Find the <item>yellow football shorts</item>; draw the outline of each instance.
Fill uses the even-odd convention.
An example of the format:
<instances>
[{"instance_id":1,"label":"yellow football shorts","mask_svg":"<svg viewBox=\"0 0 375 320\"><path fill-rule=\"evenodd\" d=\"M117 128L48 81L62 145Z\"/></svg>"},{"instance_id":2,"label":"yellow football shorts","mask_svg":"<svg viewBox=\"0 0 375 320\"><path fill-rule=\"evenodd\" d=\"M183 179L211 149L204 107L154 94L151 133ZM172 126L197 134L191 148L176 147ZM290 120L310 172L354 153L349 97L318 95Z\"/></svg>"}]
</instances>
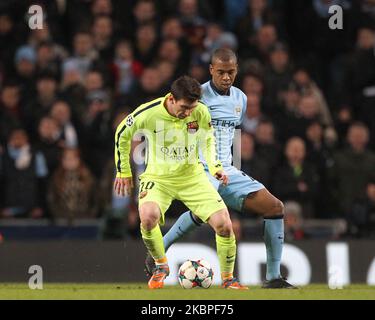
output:
<instances>
[{"instance_id":1,"label":"yellow football shorts","mask_svg":"<svg viewBox=\"0 0 375 320\"><path fill-rule=\"evenodd\" d=\"M226 208L224 201L216 190L212 185L203 170L202 173L194 177L187 177L185 180L180 177L172 177L167 179L160 179L160 177L148 176L143 174L140 178L139 193L139 209L144 202L154 202L158 204L161 212L161 216L159 224L164 225L164 215L173 200L180 200L198 217L204 222L206 223L210 216L218 211Z\"/></svg>"}]
</instances>

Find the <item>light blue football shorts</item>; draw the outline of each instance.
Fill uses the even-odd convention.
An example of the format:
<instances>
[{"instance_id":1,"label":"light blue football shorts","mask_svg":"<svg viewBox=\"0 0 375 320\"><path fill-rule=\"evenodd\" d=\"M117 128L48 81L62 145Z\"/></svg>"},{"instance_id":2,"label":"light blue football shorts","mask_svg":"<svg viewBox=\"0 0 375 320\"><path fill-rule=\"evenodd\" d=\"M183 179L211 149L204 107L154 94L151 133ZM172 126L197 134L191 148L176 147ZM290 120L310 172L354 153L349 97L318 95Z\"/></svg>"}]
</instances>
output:
<instances>
[{"instance_id":1,"label":"light blue football shorts","mask_svg":"<svg viewBox=\"0 0 375 320\"><path fill-rule=\"evenodd\" d=\"M231 209L240 212L242 212L245 199L246 199L249 194L253 193L265 188L263 184L254 179L243 172L232 166L224 168L224 171L228 174L229 182L227 186L222 185L217 179L215 179L206 169L206 173L210 181L215 188L223 199L226 205Z\"/></svg>"}]
</instances>

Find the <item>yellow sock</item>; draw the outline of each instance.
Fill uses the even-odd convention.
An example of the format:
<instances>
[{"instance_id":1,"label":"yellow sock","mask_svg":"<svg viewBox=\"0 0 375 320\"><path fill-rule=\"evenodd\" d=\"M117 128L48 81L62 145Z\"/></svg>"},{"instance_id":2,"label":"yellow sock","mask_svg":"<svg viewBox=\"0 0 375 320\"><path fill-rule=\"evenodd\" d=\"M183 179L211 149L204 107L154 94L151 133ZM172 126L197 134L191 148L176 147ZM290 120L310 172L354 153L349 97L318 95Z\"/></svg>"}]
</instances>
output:
<instances>
[{"instance_id":1,"label":"yellow sock","mask_svg":"<svg viewBox=\"0 0 375 320\"><path fill-rule=\"evenodd\" d=\"M216 234L216 238L217 252L219 259L221 274L223 280L233 277L233 273L234 269L236 254L236 243L235 236L233 235L229 237L223 237Z\"/></svg>"},{"instance_id":2,"label":"yellow sock","mask_svg":"<svg viewBox=\"0 0 375 320\"><path fill-rule=\"evenodd\" d=\"M147 249L155 260L159 260L164 261L163 259L165 259L165 264L167 260L166 258L165 251L162 234L160 228L159 224L154 228L153 229L148 231L144 229L141 224L141 232L143 241Z\"/></svg>"},{"instance_id":3,"label":"yellow sock","mask_svg":"<svg viewBox=\"0 0 375 320\"><path fill-rule=\"evenodd\" d=\"M164 257L159 259L155 259L155 264L158 265L164 265L168 263L167 261L167 257L165 255Z\"/></svg>"},{"instance_id":4,"label":"yellow sock","mask_svg":"<svg viewBox=\"0 0 375 320\"><path fill-rule=\"evenodd\" d=\"M222 271L221 276L222 280L224 281L230 279L234 278L233 277L233 273L223 272Z\"/></svg>"}]
</instances>

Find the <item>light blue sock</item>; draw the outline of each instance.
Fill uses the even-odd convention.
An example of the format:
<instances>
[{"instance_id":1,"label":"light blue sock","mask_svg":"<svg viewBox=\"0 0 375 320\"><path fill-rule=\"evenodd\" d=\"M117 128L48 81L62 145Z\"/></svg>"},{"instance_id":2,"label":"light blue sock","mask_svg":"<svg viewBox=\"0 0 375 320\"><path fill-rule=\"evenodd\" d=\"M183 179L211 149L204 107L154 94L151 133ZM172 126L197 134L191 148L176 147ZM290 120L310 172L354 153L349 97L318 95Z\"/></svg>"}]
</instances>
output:
<instances>
[{"instance_id":1,"label":"light blue sock","mask_svg":"<svg viewBox=\"0 0 375 320\"><path fill-rule=\"evenodd\" d=\"M163 239L165 250L167 251L170 246L179 239L202 224L198 221L196 217L195 218L189 210L181 215L168 232L164 235Z\"/></svg>"},{"instance_id":2,"label":"light blue sock","mask_svg":"<svg viewBox=\"0 0 375 320\"><path fill-rule=\"evenodd\" d=\"M267 263L266 280L271 280L280 277L280 266L283 246L284 240L284 221L282 215L269 219L264 219L264 239L266 247L267 257Z\"/></svg>"}]
</instances>

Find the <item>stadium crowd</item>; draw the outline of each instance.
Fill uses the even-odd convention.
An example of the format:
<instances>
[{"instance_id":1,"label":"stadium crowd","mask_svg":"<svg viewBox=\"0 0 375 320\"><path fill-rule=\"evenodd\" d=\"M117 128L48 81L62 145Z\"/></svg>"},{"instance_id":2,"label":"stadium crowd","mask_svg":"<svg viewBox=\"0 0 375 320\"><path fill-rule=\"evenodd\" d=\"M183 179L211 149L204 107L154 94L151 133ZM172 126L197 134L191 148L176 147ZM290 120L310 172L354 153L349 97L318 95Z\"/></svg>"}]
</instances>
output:
<instances>
[{"instance_id":1,"label":"stadium crowd","mask_svg":"<svg viewBox=\"0 0 375 320\"><path fill-rule=\"evenodd\" d=\"M121 119L141 104L166 94L171 82L180 75L189 74L203 83L211 79L208 70L211 52L220 47L229 47L237 52L239 59L239 74L236 84L247 96L247 111L241 133L241 166L243 171L260 181L286 204L286 209L294 219L331 219L339 217L346 219L354 236L368 236L375 227L375 1L317 0L133 0L58 0L18 1L2 0L0 6L0 218L30 217L35 219L120 217L127 220L130 232L136 233L139 227L135 199L115 197L112 184L115 171L113 159L114 130ZM28 9L31 4L40 4L44 11L43 29L31 30L28 25ZM343 6L344 30L330 30L329 25L329 7L334 4ZM134 163L134 171L143 171L142 165ZM304 236L296 230L295 239ZM179 214L176 208L169 216Z\"/></svg>"}]
</instances>

